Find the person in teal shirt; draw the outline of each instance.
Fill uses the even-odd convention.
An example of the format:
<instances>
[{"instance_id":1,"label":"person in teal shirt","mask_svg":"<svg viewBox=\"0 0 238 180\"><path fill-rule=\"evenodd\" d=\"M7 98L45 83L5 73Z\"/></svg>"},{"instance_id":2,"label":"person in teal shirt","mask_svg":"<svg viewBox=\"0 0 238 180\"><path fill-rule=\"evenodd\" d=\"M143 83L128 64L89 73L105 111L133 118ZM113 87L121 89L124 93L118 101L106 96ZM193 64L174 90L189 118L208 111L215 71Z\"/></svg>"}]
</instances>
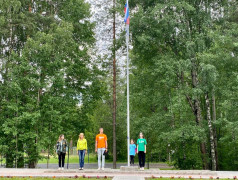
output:
<instances>
[{"instance_id":1,"label":"person in teal shirt","mask_svg":"<svg viewBox=\"0 0 238 180\"><path fill-rule=\"evenodd\" d=\"M134 159L136 152L136 144L135 146L134 141L135 140L131 139L130 150L130 164L133 165L134 165Z\"/></svg>"},{"instance_id":2,"label":"person in teal shirt","mask_svg":"<svg viewBox=\"0 0 238 180\"><path fill-rule=\"evenodd\" d=\"M144 136L142 132L140 132L139 137L139 139L137 141L137 146L139 161L140 170L144 170L145 162L146 147L147 143L146 139L144 139Z\"/></svg>"}]
</instances>

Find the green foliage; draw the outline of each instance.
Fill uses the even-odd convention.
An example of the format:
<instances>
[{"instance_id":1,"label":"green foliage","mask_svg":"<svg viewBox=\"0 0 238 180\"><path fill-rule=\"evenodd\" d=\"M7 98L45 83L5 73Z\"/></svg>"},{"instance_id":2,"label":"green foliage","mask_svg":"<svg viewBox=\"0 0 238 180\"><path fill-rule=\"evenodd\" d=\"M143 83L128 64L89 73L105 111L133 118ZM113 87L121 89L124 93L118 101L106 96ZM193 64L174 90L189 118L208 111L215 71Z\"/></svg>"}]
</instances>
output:
<instances>
[{"instance_id":1,"label":"green foliage","mask_svg":"<svg viewBox=\"0 0 238 180\"><path fill-rule=\"evenodd\" d=\"M1 68L1 93L0 97L1 146L3 151L1 153L6 155L6 160L7 167L23 167L25 161L30 167L34 167L40 158L40 151L46 151L52 156L55 152L54 148L59 134L64 134L68 141L77 139L79 132L90 130L91 123L88 119L88 115L103 92L103 84L97 76L102 73L91 61L89 56L87 47L90 47L94 41L92 28L95 27L90 22L86 21L79 24L79 20L84 20L90 17L89 5L81 0L68 2L60 0L48 2L42 1L31 4L31 1L6 1L0 0L0 19L1 31L0 36L2 40L0 57L2 61ZM57 19L53 16L56 14L60 17ZM83 45L83 49L78 47ZM87 81L92 84L87 85ZM67 10L71 9L70 14ZM89 67L91 63L93 68Z\"/></svg>"},{"instance_id":2,"label":"green foliage","mask_svg":"<svg viewBox=\"0 0 238 180\"><path fill-rule=\"evenodd\" d=\"M237 2L233 0L229 1L205 0L196 1L186 0L174 0L170 1L160 0L130 0L131 14L131 41L133 48L130 52L131 66L130 82L131 138L137 140L139 132L143 132L148 142L147 149L147 160L153 157L152 161L164 161L172 163L179 169L200 169L212 167L212 158L211 133L215 138L218 170L237 170L237 138L238 80L238 63L237 59L238 49L238 23ZM98 62L91 59L89 49L93 47L95 41L93 32L94 24L89 21L90 15L90 6L82 0L68 0L36 1L32 4L32 0L0 0L0 79L0 151L5 155L7 167L23 167L25 162L33 168L41 158L41 151L54 155L54 146L59 134L64 133L67 140L76 144L79 132L84 132L88 141L89 150L94 150L95 136L98 132L99 127L103 127L108 137L109 155L112 150L112 79L107 77L109 73L98 68ZM118 160L122 161L126 159L127 148L126 144L127 134L126 129L126 91L125 80L117 75L117 154ZM115 42L117 51L122 46L125 33ZM211 119L213 128L207 127ZM115 10L121 12L119 3ZM206 100L209 100L211 107L207 107ZM207 118L210 110L212 118ZM205 94L210 98L205 100ZM103 66L107 70L111 67ZM202 152L202 145L206 146Z\"/></svg>"},{"instance_id":3,"label":"green foliage","mask_svg":"<svg viewBox=\"0 0 238 180\"><path fill-rule=\"evenodd\" d=\"M235 127L237 106L235 102L236 97L237 67L237 23L236 19L237 15L234 6L238 5L236 1L190 1L186 0L180 1L145 1L135 0L131 2L131 7L136 9L132 16L131 21L132 44L133 48L131 52L132 70L130 89L131 89L131 100L132 134L138 134L141 130L148 139L148 152L153 154L160 153L163 160L169 161L168 152L170 154L175 166L181 169L203 169L202 155L200 151L200 144L205 142L209 166L211 166L211 151L209 130L207 124L207 111L204 98L206 93L216 98L216 102L215 106L216 112L210 106L211 114L216 113L216 118L213 122L213 129L217 130L215 134L218 142L218 167L221 169L230 169L237 170L236 164L238 159L235 155L236 134L232 127ZM196 110L194 112L195 102L200 102L201 116L201 121L197 122ZM227 162L232 158L232 163ZM217 15L222 12L221 16Z\"/></svg>"}]
</instances>

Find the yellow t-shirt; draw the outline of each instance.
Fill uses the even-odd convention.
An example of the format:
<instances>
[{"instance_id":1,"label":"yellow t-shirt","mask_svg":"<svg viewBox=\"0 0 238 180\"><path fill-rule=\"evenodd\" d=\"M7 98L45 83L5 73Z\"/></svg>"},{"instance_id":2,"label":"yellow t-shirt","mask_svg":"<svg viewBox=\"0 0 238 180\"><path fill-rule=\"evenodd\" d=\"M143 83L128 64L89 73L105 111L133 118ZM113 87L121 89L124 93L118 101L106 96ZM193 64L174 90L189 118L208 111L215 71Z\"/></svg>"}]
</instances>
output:
<instances>
[{"instance_id":1,"label":"yellow t-shirt","mask_svg":"<svg viewBox=\"0 0 238 180\"><path fill-rule=\"evenodd\" d=\"M87 150L87 140L84 138L83 140L79 139L78 138L77 146L77 150Z\"/></svg>"},{"instance_id":2,"label":"yellow t-shirt","mask_svg":"<svg viewBox=\"0 0 238 180\"><path fill-rule=\"evenodd\" d=\"M104 134L98 134L96 137L97 144L97 148L106 148L106 146L107 136Z\"/></svg>"}]
</instances>

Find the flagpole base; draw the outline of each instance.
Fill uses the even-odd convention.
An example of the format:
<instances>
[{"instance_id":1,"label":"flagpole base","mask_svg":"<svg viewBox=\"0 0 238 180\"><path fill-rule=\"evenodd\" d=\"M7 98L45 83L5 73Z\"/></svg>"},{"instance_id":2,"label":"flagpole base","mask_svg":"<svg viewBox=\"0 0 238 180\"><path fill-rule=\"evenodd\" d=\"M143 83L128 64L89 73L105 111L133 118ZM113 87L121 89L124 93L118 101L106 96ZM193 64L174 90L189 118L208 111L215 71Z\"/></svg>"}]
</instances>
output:
<instances>
[{"instance_id":1,"label":"flagpole base","mask_svg":"<svg viewBox=\"0 0 238 180\"><path fill-rule=\"evenodd\" d=\"M120 166L120 171L138 171L139 169L139 167L135 165L136 166Z\"/></svg>"}]
</instances>

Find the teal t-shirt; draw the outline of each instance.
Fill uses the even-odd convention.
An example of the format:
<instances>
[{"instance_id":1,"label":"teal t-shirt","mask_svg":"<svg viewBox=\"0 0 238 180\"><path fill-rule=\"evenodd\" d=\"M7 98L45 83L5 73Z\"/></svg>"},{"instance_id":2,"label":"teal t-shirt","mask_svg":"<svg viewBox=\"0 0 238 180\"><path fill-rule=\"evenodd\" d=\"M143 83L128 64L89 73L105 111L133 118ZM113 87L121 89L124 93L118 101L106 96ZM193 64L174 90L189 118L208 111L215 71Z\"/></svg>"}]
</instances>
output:
<instances>
[{"instance_id":1,"label":"teal t-shirt","mask_svg":"<svg viewBox=\"0 0 238 180\"><path fill-rule=\"evenodd\" d=\"M130 144L130 155L131 155L135 156L135 152L136 146L135 144Z\"/></svg>"},{"instance_id":2,"label":"teal t-shirt","mask_svg":"<svg viewBox=\"0 0 238 180\"><path fill-rule=\"evenodd\" d=\"M145 151L145 145L147 145L147 143L146 139L138 139L137 142L138 148L138 152L141 151Z\"/></svg>"}]
</instances>

